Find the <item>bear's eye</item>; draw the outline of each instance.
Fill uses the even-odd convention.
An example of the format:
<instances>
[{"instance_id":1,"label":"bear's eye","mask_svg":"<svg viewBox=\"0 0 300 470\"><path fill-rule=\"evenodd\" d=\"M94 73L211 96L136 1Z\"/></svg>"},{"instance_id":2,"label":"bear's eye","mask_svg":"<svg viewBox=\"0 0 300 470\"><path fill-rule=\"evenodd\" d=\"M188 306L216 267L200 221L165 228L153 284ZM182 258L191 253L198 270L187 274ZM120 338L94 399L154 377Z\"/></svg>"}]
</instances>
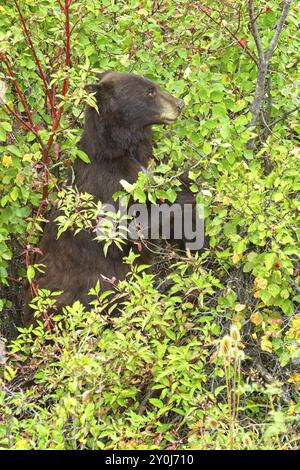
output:
<instances>
[{"instance_id":1,"label":"bear's eye","mask_svg":"<svg viewBox=\"0 0 300 470\"><path fill-rule=\"evenodd\" d=\"M153 88L149 88L147 91L147 96L152 97L156 96L155 95L155 89Z\"/></svg>"}]
</instances>

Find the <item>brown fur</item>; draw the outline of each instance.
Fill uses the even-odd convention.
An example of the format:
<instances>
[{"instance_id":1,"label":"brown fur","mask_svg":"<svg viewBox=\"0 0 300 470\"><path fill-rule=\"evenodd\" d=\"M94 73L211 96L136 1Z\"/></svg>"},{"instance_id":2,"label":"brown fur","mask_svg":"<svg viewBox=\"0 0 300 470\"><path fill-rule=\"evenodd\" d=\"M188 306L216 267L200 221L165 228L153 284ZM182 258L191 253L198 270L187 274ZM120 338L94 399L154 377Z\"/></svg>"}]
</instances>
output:
<instances>
[{"instance_id":1,"label":"brown fur","mask_svg":"<svg viewBox=\"0 0 300 470\"><path fill-rule=\"evenodd\" d=\"M90 165L78 160L74 163L75 183L80 192L88 192L104 203L112 203L112 195L121 189L120 180L123 179L131 183L135 181L142 165L146 168L152 153L151 124L167 124L175 120L183 106L183 102L164 92L155 84L149 80L135 75L110 72L101 73L99 84L89 86L90 91L95 93L99 112L87 105L83 135L78 147L87 153L91 161ZM36 280L38 287L63 292L58 298L57 305L58 309L73 302L77 299L87 306L89 301L87 292L99 279L103 290L110 289L112 285L101 279L101 274L109 278L123 279L128 271L128 266L122 263L122 258L130 248L129 244L123 252L115 248L109 249L108 256L104 256L101 246L94 240L92 234L82 231L75 236L69 230L56 239L57 227L53 221L58 215L58 211L53 209L39 246L43 254L36 262L46 264L45 274L39 274ZM23 318L27 324L33 322L33 312L27 307Z\"/></svg>"}]
</instances>

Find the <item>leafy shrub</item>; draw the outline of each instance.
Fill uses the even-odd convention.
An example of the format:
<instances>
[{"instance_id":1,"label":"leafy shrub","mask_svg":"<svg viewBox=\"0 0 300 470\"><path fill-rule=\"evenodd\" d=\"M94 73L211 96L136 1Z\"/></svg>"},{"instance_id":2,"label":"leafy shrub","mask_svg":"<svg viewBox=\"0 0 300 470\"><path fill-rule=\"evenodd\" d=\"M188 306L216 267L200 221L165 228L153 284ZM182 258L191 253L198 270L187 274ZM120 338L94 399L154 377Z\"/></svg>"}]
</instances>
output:
<instances>
[{"instance_id":1,"label":"leafy shrub","mask_svg":"<svg viewBox=\"0 0 300 470\"><path fill-rule=\"evenodd\" d=\"M43 290L34 303L40 315L39 327L27 329L19 328L19 337L12 343L3 368L0 435L2 447L17 448L99 449L176 448L297 448L299 444L299 362L300 358L299 281L299 124L294 108L299 104L297 67L299 52L299 6L293 5L272 59L269 97L264 107L268 128L259 127L255 149L248 145L254 134L250 126L252 96L257 75L254 40L248 30L248 17L244 5L205 2L73 1L70 10L71 32L71 62L65 65L66 33L62 25L65 18L58 1L19 2L40 63L56 101L56 110L64 109L53 133L53 110L45 98L45 89L20 23L14 22L17 11L12 4L1 6L4 19L0 30L3 71L1 77L6 77L6 103L28 124L29 118L2 57L10 64L32 116L34 132L9 114L3 105L0 110L0 174L1 178L0 223L0 278L4 291L1 302L4 311L11 310L14 299L7 290L15 282L27 278L34 284L34 251L46 217L45 206L47 200L53 201L64 184L66 171L76 157L88 162L86 156L76 150L85 102L93 103L83 87L101 70L132 71L155 80L186 102L184 117L170 129L155 129L157 167L146 175L142 174L134 185L122 187L139 201L174 200L180 186L178 175L187 169L198 202L204 204L206 231L210 241L209 250L195 256L165 250L152 270L137 269L131 254L132 274L118 285L117 297L123 298L122 315L116 315L106 295L94 289L95 300L87 312L78 302L54 316L54 329L44 329L41 313L55 303L55 294ZM277 2L270 0L258 18L265 46L270 40L278 17ZM246 356L238 362L227 355L226 338L233 323L241 336L236 346ZM23 265L12 277L12 266L22 255ZM38 139L50 143L48 161ZM20 246L14 253L14 239ZM65 223L72 219L68 212Z\"/></svg>"}]
</instances>

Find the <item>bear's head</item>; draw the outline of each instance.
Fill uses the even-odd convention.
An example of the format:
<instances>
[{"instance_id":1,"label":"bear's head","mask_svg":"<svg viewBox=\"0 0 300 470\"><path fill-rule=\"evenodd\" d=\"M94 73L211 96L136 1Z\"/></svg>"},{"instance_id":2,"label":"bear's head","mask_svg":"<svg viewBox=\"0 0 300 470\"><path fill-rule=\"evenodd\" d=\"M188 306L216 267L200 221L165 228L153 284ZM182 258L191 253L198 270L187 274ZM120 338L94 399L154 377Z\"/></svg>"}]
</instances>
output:
<instances>
[{"instance_id":1,"label":"bear's head","mask_svg":"<svg viewBox=\"0 0 300 470\"><path fill-rule=\"evenodd\" d=\"M100 113L107 119L122 127L129 128L142 128L155 124L168 124L174 122L177 118L184 106L183 100L177 99L170 94L161 90L159 86L155 83L146 78L133 74L108 71L99 75L99 82L88 87L88 91L95 93L96 98Z\"/></svg>"}]
</instances>

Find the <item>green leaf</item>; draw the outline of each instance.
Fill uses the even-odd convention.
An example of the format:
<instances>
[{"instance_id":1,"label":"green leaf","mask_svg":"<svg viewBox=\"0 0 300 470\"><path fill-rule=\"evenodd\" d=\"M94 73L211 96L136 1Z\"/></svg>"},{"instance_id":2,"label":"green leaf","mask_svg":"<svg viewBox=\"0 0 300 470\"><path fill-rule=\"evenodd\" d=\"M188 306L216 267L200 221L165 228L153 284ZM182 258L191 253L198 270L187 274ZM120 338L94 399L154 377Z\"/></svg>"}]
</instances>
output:
<instances>
[{"instance_id":1,"label":"green leaf","mask_svg":"<svg viewBox=\"0 0 300 470\"><path fill-rule=\"evenodd\" d=\"M294 306L291 300L286 300L282 303L281 307L283 311L286 315L292 315L294 312Z\"/></svg>"},{"instance_id":2,"label":"green leaf","mask_svg":"<svg viewBox=\"0 0 300 470\"><path fill-rule=\"evenodd\" d=\"M77 149L76 152L76 156L78 156L83 162L87 164L91 163L90 159L86 153L84 151Z\"/></svg>"},{"instance_id":3,"label":"green leaf","mask_svg":"<svg viewBox=\"0 0 300 470\"><path fill-rule=\"evenodd\" d=\"M210 99L211 98L213 102L221 102L223 99L223 93L220 91L212 91L210 95Z\"/></svg>"},{"instance_id":4,"label":"green leaf","mask_svg":"<svg viewBox=\"0 0 300 470\"><path fill-rule=\"evenodd\" d=\"M18 199L19 193L19 189L16 187L14 187L10 194L11 199L14 201L16 201Z\"/></svg>"},{"instance_id":5,"label":"green leaf","mask_svg":"<svg viewBox=\"0 0 300 470\"><path fill-rule=\"evenodd\" d=\"M29 283L32 283L33 278L34 280L35 274L35 268L31 265L29 265L27 269L27 278Z\"/></svg>"},{"instance_id":6,"label":"green leaf","mask_svg":"<svg viewBox=\"0 0 300 470\"><path fill-rule=\"evenodd\" d=\"M211 153L212 149L212 145L208 142L204 142L203 147L203 152L205 155L209 155Z\"/></svg>"},{"instance_id":7,"label":"green leaf","mask_svg":"<svg viewBox=\"0 0 300 470\"><path fill-rule=\"evenodd\" d=\"M142 204L146 202L146 195L144 191L142 189L138 188L136 189L135 189L133 194L134 198L134 199L138 200Z\"/></svg>"},{"instance_id":8,"label":"green leaf","mask_svg":"<svg viewBox=\"0 0 300 470\"><path fill-rule=\"evenodd\" d=\"M0 121L0 125L5 131L10 132L12 131L12 127L10 123L9 122L5 122L1 121L3 122Z\"/></svg>"},{"instance_id":9,"label":"green leaf","mask_svg":"<svg viewBox=\"0 0 300 470\"><path fill-rule=\"evenodd\" d=\"M123 179L121 179L120 182L121 186L129 193L132 193L135 187L136 186L132 184Z\"/></svg>"},{"instance_id":10,"label":"green leaf","mask_svg":"<svg viewBox=\"0 0 300 470\"><path fill-rule=\"evenodd\" d=\"M279 286L276 284L268 284L268 285L267 289L270 294L274 297L276 297L280 292L280 286Z\"/></svg>"},{"instance_id":11,"label":"green leaf","mask_svg":"<svg viewBox=\"0 0 300 470\"><path fill-rule=\"evenodd\" d=\"M273 268L277 258L277 255L275 253L271 253L269 254L265 254L264 258L265 264L265 265L269 271L270 270Z\"/></svg>"},{"instance_id":12,"label":"green leaf","mask_svg":"<svg viewBox=\"0 0 300 470\"><path fill-rule=\"evenodd\" d=\"M149 401L151 404L158 408L162 408L164 405L163 401L159 399L155 398L150 398Z\"/></svg>"},{"instance_id":13,"label":"green leaf","mask_svg":"<svg viewBox=\"0 0 300 470\"><path fill-rule=\"evenodd\" d=\"M167 197L170 202L173 203L174 203L177 197L177 193L178 194L174 189L170 188L166 191L166 193Z\"/></svg>"},{"instance_id":14,"label":"green leaf","mask_svg":"<svg viewBox=\"0 0 300 470\"><path fill-rule=\"evenodd\" d=\"M0 128L0 141L6 141L6 131L4 129Z\"/></svg>"},{"instance_id":15,"label":"green leaf","mask_svg":"<svg viewBox=\"0 0 300 470\"><path fill-rule=\"evenodd\" d=\"M227 113L226 108L224 105L225 104L217 104L212 107L212 112L213 116L219 118L223 118L227 117Z\"/></svg>"}]
</instances>

